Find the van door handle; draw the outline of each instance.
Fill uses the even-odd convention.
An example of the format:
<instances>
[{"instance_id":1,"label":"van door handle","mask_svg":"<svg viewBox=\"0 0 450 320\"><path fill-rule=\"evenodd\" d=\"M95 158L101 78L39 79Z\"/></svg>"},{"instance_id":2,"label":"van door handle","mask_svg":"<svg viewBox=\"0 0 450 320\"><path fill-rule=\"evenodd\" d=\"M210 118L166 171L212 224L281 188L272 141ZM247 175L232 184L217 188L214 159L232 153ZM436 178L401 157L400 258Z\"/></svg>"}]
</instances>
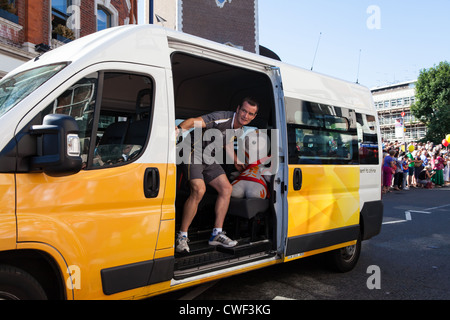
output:
<instances>
[{"instance_id":1,"label":"van door handle","mask_svg":"<svg viewBox=\"0 0 450 320\"><path fill-rule=\"evenodd\" d=\"M293 179L293 187L296 192L302 188L302 171L300 168L296 168L295 170L294 168Z\"/></svg>"},{"instance_id":2,"label":"van door handle","mask_svg":"<svg viewBox=\"0 0 450 320\"><path fill-rule=\"evenodd\" d=\"M158 168L147 168L145 172L144 181L144 193L146 198L155 198L157 197L159 193L160 183L160 177Z\"/></svg>"}]
</instances>

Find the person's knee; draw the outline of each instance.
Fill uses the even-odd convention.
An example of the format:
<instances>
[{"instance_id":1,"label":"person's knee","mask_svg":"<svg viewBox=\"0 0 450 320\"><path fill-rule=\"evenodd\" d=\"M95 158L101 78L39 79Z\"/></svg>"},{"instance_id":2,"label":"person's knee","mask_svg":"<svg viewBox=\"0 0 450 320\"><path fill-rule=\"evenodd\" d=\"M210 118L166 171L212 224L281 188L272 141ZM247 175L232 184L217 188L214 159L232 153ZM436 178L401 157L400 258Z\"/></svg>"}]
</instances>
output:
<instances>
[{"instance_id":1,"label":"person's knee","mask_svg":"<svg viewBox=\"0 0 450 320\"><path fill-rule=\"evenodd\" d=\"M228 183L228 184L225 183L221 185L221 190L219 190L219 194L220 194L227 197L231 197L232 191L233 193L233 188L231 184Z\"/></svg>"},{"instance_id":2,"label":"person's knee","mask_svg":"<svg viewBox=\"0 0 450 320\"><path fill-rule=\"evenodd\" d=\"M191 197L195 200L199 202L203 197L206 191L206 186L203 184L192 184L191 187Z\"/></svg>"}]
</instances>

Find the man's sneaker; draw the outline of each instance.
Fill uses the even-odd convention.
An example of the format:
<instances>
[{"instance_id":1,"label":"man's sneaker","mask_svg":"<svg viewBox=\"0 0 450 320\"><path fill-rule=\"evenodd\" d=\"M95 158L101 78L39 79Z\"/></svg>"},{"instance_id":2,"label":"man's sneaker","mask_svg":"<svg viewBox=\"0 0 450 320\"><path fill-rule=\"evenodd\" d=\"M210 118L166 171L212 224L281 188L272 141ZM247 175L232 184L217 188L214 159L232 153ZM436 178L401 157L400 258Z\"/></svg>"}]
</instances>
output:
<instances>
[{"instance_id":1,"label":"man's sneaker","mask_svg":"<svg viewBox=\"0 0 450 320\"><path fill-rule=\"evenodd\" d=\"M230 238L225 235L225 232L222 232L215 236L212 235L209 241L209 245L217 246L218 245L229 248L232 247L236 246L238 242L230 239Z\"/></svg>"},{"instance_id":2,"label":"man's sneaker","mask_svg":"<svg viewBox=\"0 0 450 320\"><path fill-rule=\"evenodd\" d=\"M181 253L185 251L189 253L190 251L188 244L189 240L186 236L181 236L179 235L176 240L176 252Z\"/></svg>"}]
</instances>

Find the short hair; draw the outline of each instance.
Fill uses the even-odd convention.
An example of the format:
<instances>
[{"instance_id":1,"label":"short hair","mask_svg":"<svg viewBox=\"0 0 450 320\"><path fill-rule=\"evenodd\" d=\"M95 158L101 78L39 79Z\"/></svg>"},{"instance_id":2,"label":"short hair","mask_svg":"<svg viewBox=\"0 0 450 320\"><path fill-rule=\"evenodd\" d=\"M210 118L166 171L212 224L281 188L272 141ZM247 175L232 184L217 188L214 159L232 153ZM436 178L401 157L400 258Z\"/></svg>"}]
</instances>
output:
<instances>
[{"instance_id":1,"label":"short hair","mask_svg":"<svg viewBox=\"0 0 450 320\"><path fill-rule=\"evenodd\" d=\"M256 106L257 108L257 113L259 110L259 103L255 98L251 97L248 96L248 97L243 98L243 99L240 105L241 106L246 102L252 106Z\"/></svg>"}]
</instances>

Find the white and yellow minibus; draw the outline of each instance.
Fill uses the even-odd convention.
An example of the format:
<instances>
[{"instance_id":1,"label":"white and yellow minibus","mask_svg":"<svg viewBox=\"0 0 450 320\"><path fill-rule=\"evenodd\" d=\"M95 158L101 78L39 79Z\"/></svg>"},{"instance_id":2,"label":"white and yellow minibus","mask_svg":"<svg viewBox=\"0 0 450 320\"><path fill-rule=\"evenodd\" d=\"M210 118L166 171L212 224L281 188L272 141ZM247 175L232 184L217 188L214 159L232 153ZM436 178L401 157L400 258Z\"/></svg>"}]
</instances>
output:
<instances>
[{"instance_id":1,"label":"white and yellow minibus","mask_svg":"<svg viewBox=\"0 0 450 320\"><path fill-rule=\"evenodd\" d=\"M361 242L380 233L383 210L381 199L380 131L370 91L365 87L285 64L280 61L159 27L143 25L111 28L79 39L31 60L8 74L0 83L0 299L138 299L325 252L338 271L350 271L360 256ZM235 111L242 97L254 96L260 103L258 115L248 128L267 132L273 146L270 152L272 172L268 183L269 197L262 199L232 199L225 222L226 233L239 244L232 248L209 246L208 239L214 220L215 194L207 190L189 231L190 254L175 253L175 237L180 225L183 205L189 192L177 161L176 124L185 119L217 111Z\"/></svg>"}]
</instances>

